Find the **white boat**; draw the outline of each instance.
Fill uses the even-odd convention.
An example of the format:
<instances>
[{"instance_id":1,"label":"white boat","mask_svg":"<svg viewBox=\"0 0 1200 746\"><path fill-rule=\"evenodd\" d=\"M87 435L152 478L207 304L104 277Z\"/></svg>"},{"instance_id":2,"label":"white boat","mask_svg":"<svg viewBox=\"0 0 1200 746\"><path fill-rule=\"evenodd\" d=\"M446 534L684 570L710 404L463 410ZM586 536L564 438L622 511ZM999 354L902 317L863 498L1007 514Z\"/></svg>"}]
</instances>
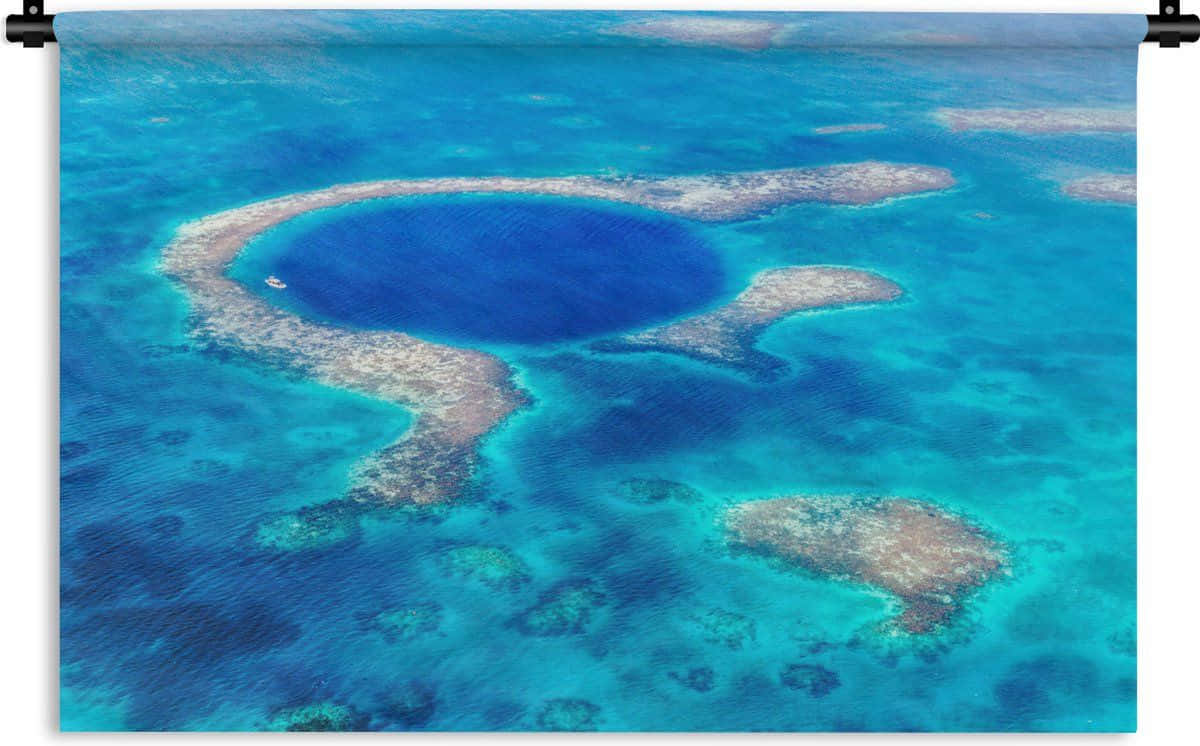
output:
<instances>
[{"instance_id":1,"label":"white boat","mask_svg":"<svg viewBox=\"0 0 1200 746\"><path fill-rule=\"evenodd\" d=\"M288 285L273 275L271 275L266 278L265 283L269 286L276 289L285 289Z\"/></svg>"}]
</instances>

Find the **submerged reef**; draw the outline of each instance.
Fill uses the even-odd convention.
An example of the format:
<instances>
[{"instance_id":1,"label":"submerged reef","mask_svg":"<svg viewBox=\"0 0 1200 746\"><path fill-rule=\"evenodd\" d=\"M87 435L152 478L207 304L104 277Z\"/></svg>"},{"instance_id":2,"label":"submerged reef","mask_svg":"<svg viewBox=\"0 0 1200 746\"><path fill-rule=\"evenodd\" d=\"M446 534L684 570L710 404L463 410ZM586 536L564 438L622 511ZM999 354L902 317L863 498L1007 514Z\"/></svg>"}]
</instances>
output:
<instances>
[{"instance_id":1,"label":"submerged reef","mask_svg":"<svg viewBox=\"0 0 1200 746\"><path fill-rule=\"evenodd\" d=\"M720 46L748 50L760 50L769 47L782 27L779 23L761 19L718 17L683 15L621 24L608 29L608 33L637 38L659 39L689 45Z\"/></svg>"},{"instance_id":2,"label":"submerged reef","mask_svg":"<svg viewBox=\"0 0 1200 746\"><path fill-rule=\"evenodd\" d=\"M599 707L586 700L574 698L560 698L547 701L537 716L537 726L539 730L554 731L593 731L598 729Z\"/></svg>"},{"instance_id":3,"label":"submerged reef","mask_svg":"<svg viewBox=\"0 0 1200 746\"><path fill-rule=\"evenodd\" d=\"M796 312L855 304L892 301L901 295L902 289L890 280L869 272L839 267L815 266L797 266L766 270L756 274L748 287L727 304L713 310L666 325L593 343L593 349L608 352L655 351L679 354L703 361L738 369L760 377L770 377L785 365L781 360L753 348L758 336L770 325Z\"/></svg>"},{"instance_id":4,"label":"submerged reef","mask_svg":"<svg viewBox=\"0 0 1200 746\"><path fill-rule=\"evenodd\" d=\"M1082 133L1115 133L1134 132L1136 128L1136 112L1130 109L1078 108L1046 109L1022 109L988 108L983 109L943 108L935 112L935 117L945 126L954 131L1007 131L1028 134Z\"/></svg>"},{"instance_id":5,"label":"submerged reef","mask_svg":"<svg viewBox=\"0 0 1200 746\"><path fill-rule=\"evenodd\" d=\"M1062 190L1067 195L1081 200L1095 202L1106 202L1132 205L1136 204L1136 176L1132 174L1105 173L1085 177L1068 182L1063 185Z\"/></svg>"},{"instance_id":6,"label":"submerged reef","mask_svg":"<svg viewBox=\"0 0 1200 746\"><path fill-rule=\"evenodd\" d=\"M707 666L692 667L685 672L672 671L668 673L669 677L677 682L682 686L697 692L704 693L712 690L715 684L715 672L711 667Z\"/></svg>"},{"instance_id":7,"label":"submerged reef","mask_svg":"<svg viewBox=\"0 0 1200 746\"><path fill-rule=\"evenodd\" d=\"M825 576L862 583L892 593L902 604L902 613L893 621L900 631L918 636L940 631L958 615L968 594L1002 572L1007 564L1007 550L977 527L931 504L913 499L812 496L754 500L731 507L725 518L732 545L775 558Z\"/></svg>"},{"instance_id":8,"label":"submerged reef","mask_svg":"<svg viewBox=\"0 0 1200 746\"><path fill-rule=\"evenodd\" d=\"M402 684L394 690L382 695L383 703L381 715L400 729L409 730L422 728L431 720L437 709L437 700L435 690L430 686L418 681L410 681Z\"/></svg>"},{"instance_id":9,"label":"submerged reef","mask_svg":"<svg viewBox=\"0 0 1200 746\"><path fill-rule=\"evenodd\" d=\"M381 633L388 642L399 642L419 637L437 630L442 620L442 608L438 603L429 602L400 607L384 609L376 613L359 614L358 619L363 628Z\"/></svg>"},{"instance_id":10,"label":"submerged reef","mask_svg":"<svg viewBox=\"0 0 1200 746\"><path fill-rule=\"evenodd\" d=\"M293 552L323 549L345 541L358 534L358 507L345 499L304 507L296 511L276 515L268 518L257 526L253 538L255 544L262 549L283 552Z\"/></svg>"},{"instance_id":11,"label":"submerged reef","mask_svg":"<svg viewBox=\"0 0 1200 746\"><path fill-rule=\"evenodd\" d=\"M1112 632L1106 639L1109 650L1115 653L1131 657L1137 657L1137 632L1136 623L1131 622Z\"/></svg>"},{"instance_id":12,"label":"submerged reef","mask_svg":"<svg viewBox=\"0 0 1200 746\"><path fill-rule=\"evenodd\" d=\"M732 649L740 649L747 643L752 643L756 638L756 624L752 618L719 608L713 608L703 613L690 616L688 620L698 627L705 641Z\"/></svg>"},{"instance_id":13,"label":"submerged reef","mask_svg":"<svg viewBox=\"0 0 1200 746\"><path fill-rule=\"evenodd\" d=\"M1003 678L993 688L994 703L999 707L1003 730L1036 730L1039 723L1061 712L1063 708L1078 707L1080 702L1091 702L1106 699L1098 667L1094 661L1079 655L1068 653L1049 653L1011 665Z\"/></svg>"},{"instance_id":14,"label":"submerged reef","mask_svg":"<svg viewBox=\"0 0 1200 746\"><path fill-rule=\"evenodd\" d=\"M655 478L634 478L622 481L619 486L618 492L622 498L630 502L646 505L656 504L674 501L690 503L699 501L702 497L701 493L688 485L668 480Z\"/></svg>"},{"instance_id":15,"label":"submerged reef","mask_svg":"<svg viewBox=\"0 0 1200 746\"><path fill-rule=\"evenodd\" d=\"M264 731L310 732L339 732L365 730L369 719L350 706L327 702L321 702L282 710L274 714L263 726Z\"/></svg>"},{"instance_id":16,"label":"submerged reef","mask_svg":"<svg viewBox=\"0 0 1200 746\"><path fill-rule=\"evenodd\" d=\"M780 682L787 688L804 692L815 698L820 698L825 696L841 685L840 679L836 673L819 665L794 663L786 666L780 675Z\"/></svg>"},{"instance_id":17,"label":"submerged reef","mask_svg":"<svg viewBox=\"0 0 1200 746\"><path fill-rule=\"evenodd\" d=\"M181 226L162 254L161 270L183 288L191 304L195 335L216 348L227 349L336 387L355 391L411 409L416 422L398 441L363 459L353 470L349 501L362 509L425 506L458 498L476 468L479 441L530 400L512 380L512 369L498 357L479 351L430 342L401 332L349 329L308 320L275 306L226 274L230 265L251 240L287 220L317 210L374 199L418 195L482 193L563 196L633 204L695 220L714 221L746 219L788 203L868 204L890 197L947 188L955 182L947 170L918 165L866 162L799 169L670 177L449 178L363 182L284 196L214 214Z\"/></svg>"},{"instance_id":18,"label":"submerged reef","mask_svg":"<svg viewBox=\"0 0 1200 746\"><path fill-rule=\"evenodd\" d=\"M523 634L530 636L558 636L583 633L590 622L594 611L607 603L606 595L591 581L569 581L553 588L540 596L536 605L522 613L515 621L517 629Z\"/></svg>"},{"instance_id":19,"label":"submerged reef","mask_svg":"<svg viewBox=\"0 0 1200 746\"><path fill-rule=\"evenodd\" d=\"M529 581L531 576L528 565L505 547L482 545L459 546L448 550L442 556L443 565L449 574L466 578L475 578L488 587L497 590L516 590Z\"/></svg>"}]
</instances>

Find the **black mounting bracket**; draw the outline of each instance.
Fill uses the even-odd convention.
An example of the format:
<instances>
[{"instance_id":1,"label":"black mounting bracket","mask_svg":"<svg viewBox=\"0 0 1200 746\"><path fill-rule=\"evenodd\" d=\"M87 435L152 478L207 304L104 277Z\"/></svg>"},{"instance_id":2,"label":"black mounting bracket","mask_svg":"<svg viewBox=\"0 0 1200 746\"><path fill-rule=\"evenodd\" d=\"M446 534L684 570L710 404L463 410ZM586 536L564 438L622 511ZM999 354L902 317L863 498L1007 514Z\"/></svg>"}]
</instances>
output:
<instances>
[{"instance_id":1,"label":"black mounting bracket","mask_svg":"<svg viewBox=\"0 0 1200 746\"><path fill-rule=\"evenodd\" d=\"M45 14L42 0L23 0L23 13L19 15L10 15L6 17L5 34L7 41L22 43L24 47L43 47L46 42L57 42L52 24L54 16Z\"/></svg>"},{"instance_id":2,"label":"black mounting bracket","mask_svg":"<svg viewBox=\"0 0 1200 746\"><path fill-rule=\"evenodd\" d=\"M1159 0L1159 14L1146 16L1149 26L1144 42L1157 42L1163 48L1177 48L1183 43L1191 43L1200 40L1200 17L1194 14L1182 15L1180 9L1180 0Z\"/></svg>"}]
</instances>

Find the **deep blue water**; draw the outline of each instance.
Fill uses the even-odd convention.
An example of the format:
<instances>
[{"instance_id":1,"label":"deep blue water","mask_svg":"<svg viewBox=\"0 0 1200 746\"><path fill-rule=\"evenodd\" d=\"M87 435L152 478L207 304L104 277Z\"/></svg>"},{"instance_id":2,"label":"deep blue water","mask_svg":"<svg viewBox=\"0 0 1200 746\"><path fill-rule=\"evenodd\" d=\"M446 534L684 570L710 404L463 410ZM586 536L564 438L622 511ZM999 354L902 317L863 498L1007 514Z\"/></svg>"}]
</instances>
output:
<instances>
[{"instance_id":1,"label":"deep blue water","mask_svg":"<svg viewBox=\"0 0 1200 746\"><path fill-rule=\"evenodd\" d=\"M1136 53L1143 17L790 16L792 38L831 40L908 30L977 31L987 40L1053 40L1053 47L782 47L757 51L636 43L594 31L640 15L462 14L267 16L228 25L238 34L282 34L314 46L92 46L131 27L122 14L62 14L55 21L61 43L61 722L64 729L255 729L292 707L332 702L360 728L470 730L549 728L571 713L605 730L1131 730L1136 719L1135 209L1065 199L1058 181L1095 171L1133 172L1134 136L949 133L930 116L939 106L1134 106ZM811 166L870 158L949 167L960 182L953 190L864 208L794 205L751 220L706 225L607 204L480 197L389 201L310 214L263 235L230 270L256 292L314 317L370 326L414 326L502 356L534 401L485 441L477 481L464 501L431 515L367 520L350 540L322 551L279 555L254 544L255 530L274 515L343 496L356 460L396 439L412 421L403 409L303 379L193 338L186 297L158 271L159 253L181 223L257 200L359 180L481 175L668 174ZM963 513L1013 547L1013 574L974 597L953 636L925 648L881 638L870 630L894 608L884 595L728 552L717 519L729 501L788 493L915 496ZM810 262L876 270L906 289L897 304L803 315L769 329L758 346L787 362L781 376L766 382L675 356L592 353L587 342L603 328L637 327L727 300L761 269ZM520 580L497 586L454 569L452 551L467 545L503 546L524 564ZM620 485L633 477L689 484L691 500L632 501ZM148 15L133 37L152 41L198 28L192 16ZM839 685L819 697L786 685L795 664L832 671ZM319 45L339 30L349 36L455 41L444 46ZM818 137L813 128L856 122L884 122L885 131ZM570 592L589 612L555 626L550 609ZM475 47L462 41L546 37L557 44ZM380 628L379 612L415 620L404 633ZM572 251L555 254L555 238L581 236ZM475 299L489 298L490 319L467 311ZM289 283L283 294L262 285L266 273Z\"/></svg>"},{"instance_id":2,"label":"deep blue water","mask_svg":"<svg viewBox=\"0 0 1200 746\"><path fill-rule=\"evenodd\" d=\"M681 222L650 212L566 200L458 197L369 203L299 220L263 239L243 256L235 277L306 315L359 328L389 328L442 339L535 344L605 334L667 320L711 301L724 287L718 256ZM283 295L264 285L263 278L273 274L289 285Z\"/></svg>"}]
</instances>

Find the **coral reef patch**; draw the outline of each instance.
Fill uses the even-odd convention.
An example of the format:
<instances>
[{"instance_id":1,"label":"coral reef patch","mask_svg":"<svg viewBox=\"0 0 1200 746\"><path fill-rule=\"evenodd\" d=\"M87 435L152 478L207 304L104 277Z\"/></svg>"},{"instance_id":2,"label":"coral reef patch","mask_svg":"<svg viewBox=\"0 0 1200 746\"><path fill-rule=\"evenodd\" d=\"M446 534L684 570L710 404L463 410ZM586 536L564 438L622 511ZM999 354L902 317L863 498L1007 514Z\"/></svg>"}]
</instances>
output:
<instances>
[{"instance_id":1,"label":"coral reef patch","mask_svg":"<svg viewBox=\"0 0 1200 746\"><path fill-rule=\"evenodd\" d=\"M1137 628L1135 622L1131 622L1111 632L1106 639L1109 650L1117 654L1137 658Z\"/></svg>"},{"instance_id":2,"label":"coral reef patch","mask_svg":"<svg viewBox=\"0 0 1200 746\"><path fill-rule=\"evenodd\" d=\"M825 576L862 583L892 593L903 605L895 624L899 631L915 635L931 634L945 627L961 612L966 595L1003 572L1009 559L1005 547L968 522L929 503L911 499L810 496L754 500L734 506L725 515L732 545L775 558Z\"/></svg>"},{"instance_id":3,"label":"coral reef patch","mask_svg":"<svg viewBox=\"0 0 1200 746\"><path fill-rule=\"evenodd\" d=\"M607 598L594 582L586 581L570 581L560 584L541 595L535 605L518 616L515 622L520 633L531 636L558 636L583 633L592 618L593 612L607 603Z\"/></svg>"},{"instance_id":4,"label":"coral reef patch","mask_svg":"<svg viewBox=\"0 0 1200 746\"><path fill-rule=\"evenodd\" d=\"M1105 202L1132 205L1136 204L1136 176L1132 174L1105 173L1092 175L1067 182L1062 187L1063 193L1074 198L1091 202Z\"/></svg>"},{"instance_id":5,"label":"coral reef patch","mask_svg":"<svg viewBox=\"0 0 1200 746\"><path fill-rule=\"evenodd\" d=\"M497 590L516 590L527 583L531 576L529 566L510 550L504 547L487 545L470 545L451 548L444 552L441 559L446 571L451 575L464 578L474 578L488 587Z\"/></svg>"},{"instance_id":6,"label":"coral reef patch","mask_svg":"<svg viewBox=\"0 0 1200 746\"><path fill-rule=\"evenodd\" d=\"M841 685L840 679L836 673L820 665L812 664L793 663L786 666L780 674L780 681L783 686L793 690L802 691L815 698L824 697Z\"/></svg>"},{"instance_id":7,"label":"coral reef patch","mask_svg":"<svg viewBox=\"0 0 1200 746\"><path fill-rule=\"evenodd\" d=\"M436 631L441 624L443 612L441 605L431 602L426 602L386 609L373 613L359 614L358 618L363 628L381 633L388 642L399 642L415 638Z\"/></svg>"},{"instance_id":8,"label":"coral reef patch","mask_svg":"<svg viewBox=\"0 0 1200 746\"><path fill-rule=\"evenodd\" d=\"M380 716L404 731L424 728L433 717L437 708L436 693L432 687L420 681L409 681L403 683L394 690L382 696L383 704Z\"/></svg>"},{"instance_id":9,"label":"coral reef patch","mask_svg":"<svg viewBox=\"0 0 1200 746\"><path fill-rule=\"evenodd\" d=\"M678 502L691 503L699 501L702 497L701 493L688 485L664 479L652 478L634 478L621 481L618 490L618 494L627 501L639 504L648 505L675 501Z\"/></svg>"},{"instance_id":10,"label":"coral reef patch","mask_svg":"<svg viewBox=\"0 0 1200 746\"><path fill-rule=\"evenodd\" d=\"M690 616L689 621L698 627L705 641L732 649L740 649L745 645L754 641L757 633L755 622L752 618L720 608L713 608L701 613Z\"/></svg>"},{"instance_id":11,"label":"coral reef patch","mask_svg":"<svg viewBox=\"0 0 1200 746\"><path fill-rule=\"evenodd\" d=\"M687 689L703 693L711 691L715 684L715 671L708 666L691 667L686 672L672 671L667 675Z\"/></svg>"},{"instance_id":12,"label":"coral reef patch","mask_svg":"<svg viewBox=\"0 0 1200 746\"><path fill-rule=\"evenodd\" d=\"M783 361L753 348L758 336L770 325L796 312L856 304L885 302L896 299L903 292L898 285L876 274L848 268L820 266L796 266L766 270L755 275L749 286L728 303L713 310L666 325L593 343L593 349L608 352L654 351L677 354L744 371L761 378L772 378L785 365Z\"/></svg>"},{"instance_id":13,"label":"coral reef patch","mask_svg":"<svg viewBox=\"0 0 1200 746\"><path fill-rule=\"evenodd\" d=\"M281 710L272 715L261 728L266 731L303 732L341 732L365 730L369 722L368 718L350 706L329 702L320 702Z\"/></svg>"},{"instance_id":14,"label":"coral reef patch","mask_svg":"<svg viewBox=\"0 0 1200 746\"><path fill-rule=\"evenodd\" d=\"M345 500L337 500L304 507L296 511L273 515L267 518L255 528L253 542L261 549L282 552L321 550L348 540L357 535L359 528L358 524L359 506Z\"/></svg>"},{"instance_id":15,"label":"coral reef patch","mask_svg":"<svg viewBox=\"0 0 1200 746\"><path fill-rule=\"evenodd\" d=\"M551 731L593 731L599 728L600 707L586 700L575 698L558 698L547 701L536 717L538 730Z\"/></svg>"}]
</instances>

